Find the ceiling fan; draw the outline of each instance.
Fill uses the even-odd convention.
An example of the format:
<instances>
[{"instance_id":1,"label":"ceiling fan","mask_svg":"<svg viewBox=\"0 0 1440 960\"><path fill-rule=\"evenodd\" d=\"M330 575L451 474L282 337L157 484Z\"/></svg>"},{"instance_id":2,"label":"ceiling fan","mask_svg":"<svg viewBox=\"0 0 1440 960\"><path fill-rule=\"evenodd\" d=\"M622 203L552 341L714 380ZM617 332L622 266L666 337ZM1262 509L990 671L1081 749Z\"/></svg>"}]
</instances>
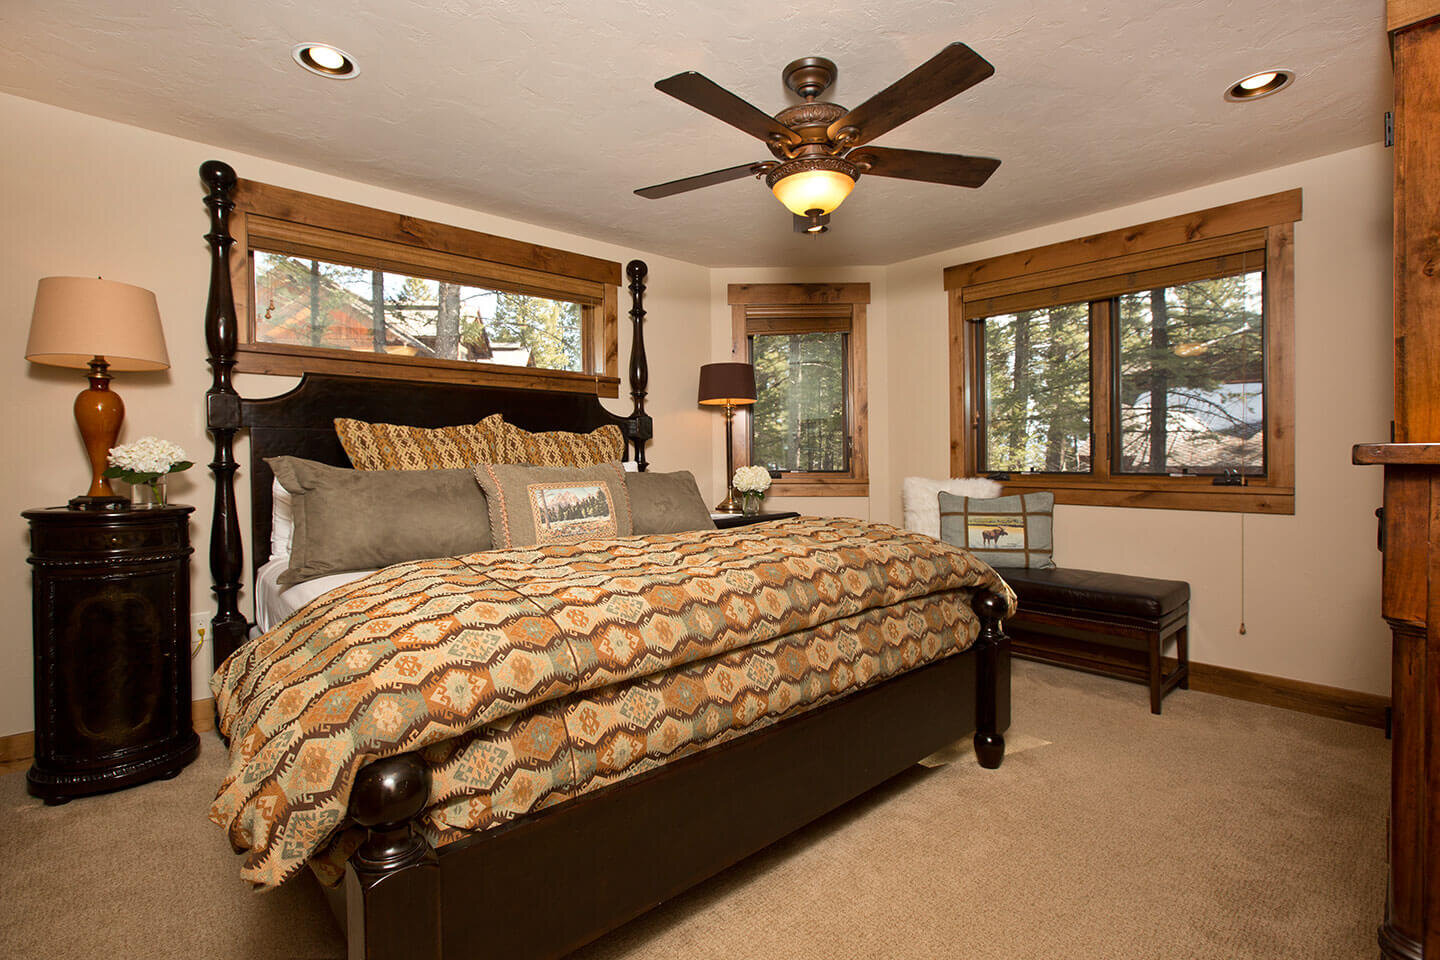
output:
<instances>
[{"instance_id":1,"label":"ceiling fan","mask_svg":"<svg viewBox=\"0 0 1440 960\"><path fill-rule=\"evenodd\" d=\"M638 196L657 199L750 176L763 177L775 195L796 217L796 229L811 233L824 232L830 213L842 203L862 174L969 187L981 187L1000 164L996 159L867 145L874 139L993 75L993 65L958 41L854 109L816 100L835 80L837 65L823 57L807 57L788 64L782 72L784 84L807 102L789 107L772 117L697 72L684 72L657 82L654 87L765 142L776 159L736 166L636 190Z\"/></svg>"}]
</instances>

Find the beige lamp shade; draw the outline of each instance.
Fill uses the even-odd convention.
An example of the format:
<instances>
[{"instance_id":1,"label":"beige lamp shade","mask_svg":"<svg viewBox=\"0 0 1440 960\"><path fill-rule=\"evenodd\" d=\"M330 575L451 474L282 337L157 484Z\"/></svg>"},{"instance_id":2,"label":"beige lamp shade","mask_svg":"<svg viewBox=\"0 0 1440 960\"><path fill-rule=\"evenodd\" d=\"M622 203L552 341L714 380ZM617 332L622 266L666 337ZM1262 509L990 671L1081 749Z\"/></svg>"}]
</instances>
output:
<instances>
[{"instance_id":1,"label":"beige lamp shade","mask_svg":"<svg viewBox=\"0 0 1440 960\"><path fill-rule=\"evenodd\" d=\"M40 364L85 369L93 357L102 356L115 371L148 371L168 369L169 363L156 297L151 291L124 283L84 277L46 277L39 281L25 355L26 359Z\"/></svg>"}]
</instances>

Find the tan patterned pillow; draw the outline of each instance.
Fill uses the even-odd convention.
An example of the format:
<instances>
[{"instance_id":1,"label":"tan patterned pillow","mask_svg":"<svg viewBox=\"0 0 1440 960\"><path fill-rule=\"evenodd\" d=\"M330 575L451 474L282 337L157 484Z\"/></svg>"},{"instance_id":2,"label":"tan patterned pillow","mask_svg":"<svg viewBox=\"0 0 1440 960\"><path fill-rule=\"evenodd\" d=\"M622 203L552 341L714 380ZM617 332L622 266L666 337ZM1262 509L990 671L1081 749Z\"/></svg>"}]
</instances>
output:
<instances>
[{"instance_id":1,"label":"tan patterned pillow","mask_svg":"<svg viewBox=\"0 0 1440 960\"><path fill-rule=\"evenodd\" d=\"M507 422L503 424L503 458L496 462L552 467L578 467L620 461L624 454L624 440L620 429L614 425L605 425L589 433L555 431L538 433L525 430Z\"/></svg>"},{"instance_id":2,"label":"tan patterned pillow","mask_svg":"<svg viewBox=\"0 0 1440 960\"><path fill-rule=\"evenodd\" d=\"M629 496L622 469L617 462L584 467L542 467L514 464L479 464L472 469L486 497L495 547L524 547L631 535L633 528Z\"/></svg>"},{"instance_id":3,"label":"tan patterned pillow","mask_svg":"<svg viewBox=\"0 0 1440 960\"><path fill-rule=\"evenodd\" d=\"M503 460L503 421L498 413L477 423L435 428L427 428L335 418L334 425L341 444L356 470L379 470L466 469L475 464Z\"/></svg>"}]
</instances>

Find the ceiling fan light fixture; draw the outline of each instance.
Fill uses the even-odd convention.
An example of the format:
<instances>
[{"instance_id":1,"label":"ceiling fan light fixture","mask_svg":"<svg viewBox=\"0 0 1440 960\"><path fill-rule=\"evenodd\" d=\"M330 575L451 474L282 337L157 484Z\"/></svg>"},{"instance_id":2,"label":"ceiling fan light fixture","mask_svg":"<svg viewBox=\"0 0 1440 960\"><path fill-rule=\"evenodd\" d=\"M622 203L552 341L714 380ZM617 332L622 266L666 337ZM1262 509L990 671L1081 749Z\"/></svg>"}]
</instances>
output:
<instances>
[{"instance_id":1,"label":"ceiling fan light fixture","mask_svg":"<svg viewBox=\"0 0 1440 960\"><path fill-rule=\"evenodd\" d=\"M1281 90L1290 85L1294 79L1294 70L1275 68L1249 75L1232 85L1225 93L1224 100L1231 102L1244 102L1268 96Z\"/></svg>"},{"instance_id":2,"label":"ceiling fan light fixture","mask_svg":"<svg viewBox=\"0 0 1440 960\"><path fill-rule=\"evenodd\" d=\"M822 213L817 209L812 209L805 215L793 215L793 226L794 232L814 237L824 233L828 231L829 215Z\"/></svg>"},{"instance_id":3,"label":"ceiling fan light fixture","mask_svg":"<svg viewBox=\"0 0 1440 960\"><path fill-rule=\"evenodd\" d=\"M828 157L803 157L781 163L767 174L766 182L778 200L797 217L810 217L813 210L827 216L842 203L854 187L858 173L853 165L840 158Z\"/></svg>"},{"instance_id":4,"label":"ceiling fan light fixture","mask_svg":"<svg viewBox=\"0 0 1440 960\"><path fill-rule=\"evenodd\" d=\"M292 47L292 57L297 64L308 71L321 76L333 79L350 79L358 75L360 71L354 59L342 50L329 44L314 42L303 42Z\"/></svg>"}]
</instances>

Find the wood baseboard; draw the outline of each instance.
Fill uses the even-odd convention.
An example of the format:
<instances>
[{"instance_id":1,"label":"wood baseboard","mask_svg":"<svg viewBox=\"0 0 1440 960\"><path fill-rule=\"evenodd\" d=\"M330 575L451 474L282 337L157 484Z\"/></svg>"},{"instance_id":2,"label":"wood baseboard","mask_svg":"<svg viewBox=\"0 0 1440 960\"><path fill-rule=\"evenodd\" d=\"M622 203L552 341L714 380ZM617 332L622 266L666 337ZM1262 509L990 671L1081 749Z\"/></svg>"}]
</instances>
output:
<instances>
[{"instance_id":1,"label":"wood baseboard","mask_svg":"<svg viewBox=\"0 0 1440 960\"><path fill-rule=\"evenodd\" d=\"M1389 697L1191 661L1190 666L1190 690L1203 692L1385 729L1390 702ZM1168 671L1174 664L1173 658L1166 658Z\"/></svg>"},{"instance_id":2,"label":"wood baseboard","mask_svg":"<svg viewBox=\"0 0 1440 960\"><path fill-rule=\"evenodd\" d=\"M34 739L33 730L0 737L0 774L27 768L33 759L34 747Z\"/></svg>"},{"instance_id":3,"label":"wood baseboard","mask_svg":"<svg viewBox=\"0 0 1440 960\"><path fill-rule=\"evenodd\" d=\"M34 752L34 735L32 730L21 733L0 737L0 774L8 773L28 768L33 760ZM215 728L214 704L213 699L191 701L191 714L193 729L199 734Z\"/></svg>"}]
</instances>

